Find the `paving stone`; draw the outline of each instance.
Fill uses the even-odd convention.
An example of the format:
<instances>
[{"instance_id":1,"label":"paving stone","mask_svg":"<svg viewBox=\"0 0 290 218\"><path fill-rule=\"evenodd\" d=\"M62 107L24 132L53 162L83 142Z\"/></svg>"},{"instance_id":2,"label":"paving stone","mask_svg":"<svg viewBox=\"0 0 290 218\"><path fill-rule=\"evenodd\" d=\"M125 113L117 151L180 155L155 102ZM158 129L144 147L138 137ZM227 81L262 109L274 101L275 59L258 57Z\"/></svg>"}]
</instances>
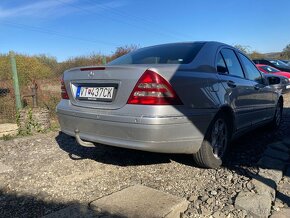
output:
<instances>
[{"instance_id":1,"label":"paving stone","mask_svg":"<svg viewBox=\"0 0 290 218\"><path fill-rule=\"evenodd\" d=\"M290 214L290 208L284 208L279 211L276 211L273 213L274 214L269 217L271 218L289 218Z\"/></svg>"},{"instance_id":2,"label":"paving stone","mask_svg":"<svg viewBox=\"0 0 290 218\"><path fill-rule=\"evenodd\" d=\"M180 217L180 214L186 210L188 206L189 202L185 199L168 194L154 189L139 185L135 185L112 194L96 200L90 203L90 208L95 211L112 215L123 217L161 217L171 218Z\"/></svg>"},{"instance_id":3,"label":"paving stone","mask_svg":"<svg viewBox=\"0 0 290 218\"><path fill-rule=\"evenodd\" d=\"M282 142L277 142L272 144L271 144L267 147L271 147L270 148L286 152L290 151L289 150L289 146L285 144Z\"/></svg>"},{"instance_id":4,"label":"paving stone","mask_svg":"<svg viewBox=\"0 0 290 218\"><path fill-rule=\"evenodd\" d=\"M0 162L0 173L6 173L13 170L13 168L4 164Z\"/></svg>"},{"instance_id":5,"label":"paving stone","mask_svg":"<svg viewBox=\"0 0 290 218\"><path fill-rule=\"evenodd\" d=\"M256 217L267 217L270 215L271 207L271 201L272 203L271 196L268 194L264 194L262 195L250 192L246 192L242 191L238 195L235 201L235 207L238 209L245 210L250 214Z\"/></svg>"},{"instance_id":6,"label":"paving stone","mask_svg":"<svg viewBox=\"0 0 290 218\"><path fill-rule=\"evenodd\" d=\"M265 156L280 160L285 161L287 161L289 158L289 154L286 152L276 149L270 148L272 147L268 147L264 153L263 155L265 155Z\"/></svg>"},{"instance_id":7,"label":"paving stone","mask_svg":"<svg viewBox=\"0 0 290 218\"><path fill-rule=\"evenodd\" d=\"M287 194L286 195L285 190L281 190L283 191L277 191L276 194L276 201L278 198L281 202L289 207L290 205L290 199L289 194Z\"/></svg>"},{"instance_id":8,"label":"paving stone","mask_svg":"<svg viewBox=\"0 0 290 218\"><path fill-rule=\"evenodd\" d=\"M272 158L271 157L263 156L258 162L258 164L261 168L270 169L280 170L283 171L285 167L285 162L283 162L283 161Z\"/></svg>"},{"instance_id":9,"label":"paving stone","mask_svg":"<svg viewBox=\"0 0 290 218\"><path fill-rule=\"evenodd\" d=\"M0 137L3 137L5 135L10 135L12 136L17 135L18 131L18 127L17 124L5 123L7 124L0 124Z\"/></svg>"},{"instance_id":10,"label":"paving stone","mask_svg":"<svg viewBox=\"0 0 290 218\"><path fill-rule=\"evenodd\" d=\"M278 187L278 191L285 193L290 193L290 184L287 182L283 182L285 183L280 183Z\"/></svg>"},{"instance_id":11,"label":"paving stone","mask_svg":"<svg viewBox=\"0 0 290 218\"><path fill-rule=\"evenodd\" d=\"M252 179L252 182L255 187L256 192L261 195L266 195L270 194L272 200L276 199L275 198L275 191L277 186L273 180L266 179L262 179L256 180L258 179Z\"/></svg>"},{"instance_id":12,"label":"paving stone","mask_svg":"<svg viewBox=\"0 0 290 218\"><path fill-rule=\"evenodd\" d=\"M259 173L257 174L260 176L264 178L273 180L276 184L277 186L278 184L282 178L283 176L283 172L279 170L265 169L260 169Z\"/></svg>"}]
</instances>

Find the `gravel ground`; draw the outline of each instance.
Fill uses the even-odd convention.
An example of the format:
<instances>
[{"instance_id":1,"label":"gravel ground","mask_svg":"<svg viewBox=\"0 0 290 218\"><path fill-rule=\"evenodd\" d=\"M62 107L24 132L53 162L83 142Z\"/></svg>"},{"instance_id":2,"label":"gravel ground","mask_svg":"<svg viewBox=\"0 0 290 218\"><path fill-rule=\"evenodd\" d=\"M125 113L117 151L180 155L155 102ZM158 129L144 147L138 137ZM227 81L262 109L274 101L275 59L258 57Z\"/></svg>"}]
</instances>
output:
<instances>
[{"instance_id":1,"label":"gravel ground","mask_svg":"<svg viewBox=\"0 0 290 218\"><path fill-rule=\"evenodd\" d=\"M9 141L0 141L0 163L10 166L13 170L0 174L0 217L39 217L73 204L82 205L103 196L135 184L142 184L175 195L187 198L191 202L188 209L181 217L204 217L212 215L214 217L249 217L246 211L236 210L233 205L236 196L242 190L253 190L253 185L249 181L252 174L257 172L256 163L259 159L267 144L281 139L285 136L290 135L290 94L284 96L285 100L284 120L279 130L273 131L266 128L261 128L234 141L231 146L228 160L221 169L202 169L195 166L190 155L178 155L158 154L122 149L101 145L94 148L84 148L75 143L74 139L64 134L57 132L52 132L23 138L19 138Z\"/></svg>"}]
</instances>

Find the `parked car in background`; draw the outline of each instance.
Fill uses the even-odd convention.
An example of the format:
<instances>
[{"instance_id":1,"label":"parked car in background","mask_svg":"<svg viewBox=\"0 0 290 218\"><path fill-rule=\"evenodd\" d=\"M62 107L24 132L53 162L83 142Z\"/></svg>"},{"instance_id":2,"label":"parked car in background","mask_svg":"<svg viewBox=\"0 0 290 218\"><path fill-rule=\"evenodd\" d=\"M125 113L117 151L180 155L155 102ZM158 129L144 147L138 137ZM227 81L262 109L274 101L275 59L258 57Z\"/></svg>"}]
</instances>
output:
<instances>
[{"instance_id":1,"label":"parked car in background","mask_svg":"<svg viewBox=\"0 0 290 218\"><path fill-rule=\"evenodd\" d=\"M290 65L290 60L279 60L281 61L288 65L289 67Z\"/></svg>"},{"instance_id":2,"label":"parked car in background","mask_svg":"<svg viewBox=\"0 0 290 218\"><path fill-rule=\"evenodd\" d=\"M262 72L265 73L269 73L282 76L289 78L290 78L290 72L285 72L273 67L269 66L270 65L256 64L257 68Z\"/></svg>"},{"instance_id":3,"label":"parked car in background","mask_svg":"<svg viewBox=\"0 0 290 218\"><path fill-rule=\"evenodd\" d=\"M281 90L282 94L284 94L290 92L290 79L286 77L277 75L275 74L270 74L268 73L263 76L268 80L269 85L277 89L277 90Z\"/></svg>"},{"instance_id":4,"label":"parked car in background","mask_svg":"<svg viewBox=\"0 0 290 218\"><path fill-rule=\"evenodd\" d=\"M262 64L271 66L276 68L282 71L290 72L290 66L289 66L283 62L279 60L269 59L253 59L253 62L256 64Z\"/></svg>"},{"instance_id":5,"label":"parked car in background","mask_svg":"<svg viewBox=\"0 0 290 218\"><path fill-rule=\"evenodd\" d=\"M213 168L219 167L224 160L226 151L230 141L244 133L265 124L271 123L270 127L278 127L281 121L283 106L283 97L280 92L269 84L251 60L240 51L233 47L219 42L193 42L189 43L176 43L153 46L140 49L120 57L105 66L91 66L70 69L64 72L61 84L62 98L56 109L62 132L75 137L80 144L86 146L90 142L100 143L125 148L155 152L192 154L195 161L199 166Z\"/></svg>"}]
</instances>

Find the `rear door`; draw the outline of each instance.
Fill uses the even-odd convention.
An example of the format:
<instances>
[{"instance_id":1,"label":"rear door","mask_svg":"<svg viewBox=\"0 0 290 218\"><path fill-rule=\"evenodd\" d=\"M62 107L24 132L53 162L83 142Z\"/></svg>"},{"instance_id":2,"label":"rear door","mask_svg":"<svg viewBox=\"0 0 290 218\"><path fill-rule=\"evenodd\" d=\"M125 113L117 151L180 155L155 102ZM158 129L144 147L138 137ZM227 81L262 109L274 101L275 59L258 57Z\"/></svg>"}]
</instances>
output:
<instances>
[{"instance_id":1,"label":"rear door","mask_svg":"<svg viewBox=\"0 0 290 218\"><path fill-rule=\"evenodd\" d=\"M253 114L252 121L253 119L253 124L269 119L273 116L272 111L273 111L275 107L275 103L273 99L273 89L265 83L261 74L254 64L244 55L240 53L238 55L240 59L244 69L245 74L246 72L246 77L252 85L254 88L254 94L255 100L253 106Z\"/></svg>"},{"instance_id":2,"label":"rear door","mask_svg":"<svg viewBox=\"0 0 290 218\"><path fill-rule=\"evenodd\" d=\"M225 89L224 97L224 101L232 107L235 113L236 118L235 123L238 130L246 127L251 126L252 120L252 109L255 102L254 91L252 84L248 79L246 79L241 65L233 49L225 48L218 53L217 60L217 71L219 72L218 76L223 85Z\"/></svg>"}]
</instances>

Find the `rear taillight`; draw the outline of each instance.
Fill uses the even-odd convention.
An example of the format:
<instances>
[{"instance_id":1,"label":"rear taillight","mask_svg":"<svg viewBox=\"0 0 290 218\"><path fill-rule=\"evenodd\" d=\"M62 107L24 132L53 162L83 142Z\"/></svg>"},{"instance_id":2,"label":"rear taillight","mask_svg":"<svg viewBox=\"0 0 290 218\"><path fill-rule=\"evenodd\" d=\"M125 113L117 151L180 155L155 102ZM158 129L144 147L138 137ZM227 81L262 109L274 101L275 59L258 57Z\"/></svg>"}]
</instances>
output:
<instances>
[{"instance_id":1,"label":"rear taillight","mask_svg":"<svg viewBox=\"0 0 290 218\"><path fill-rule=\"evenodd\" d=\"M167 81L161 76L157 73L151 70L146 70L139 80L138 81L133 90L128 100L127 104L132 104L155 105L178 105L182 104L181 100L179 98L168 81Z\"/></svg>"},{"instance_id":2,"label":"rear taillight","mask_svg":"<svg viewBox=\"0 0 290 218\"><path fill-rule=\"evenodd\" d=\"M65 85L63 78L61 78L61 95L62 99L69 99L69 98Z\"/></svg>"}]
</instances>

